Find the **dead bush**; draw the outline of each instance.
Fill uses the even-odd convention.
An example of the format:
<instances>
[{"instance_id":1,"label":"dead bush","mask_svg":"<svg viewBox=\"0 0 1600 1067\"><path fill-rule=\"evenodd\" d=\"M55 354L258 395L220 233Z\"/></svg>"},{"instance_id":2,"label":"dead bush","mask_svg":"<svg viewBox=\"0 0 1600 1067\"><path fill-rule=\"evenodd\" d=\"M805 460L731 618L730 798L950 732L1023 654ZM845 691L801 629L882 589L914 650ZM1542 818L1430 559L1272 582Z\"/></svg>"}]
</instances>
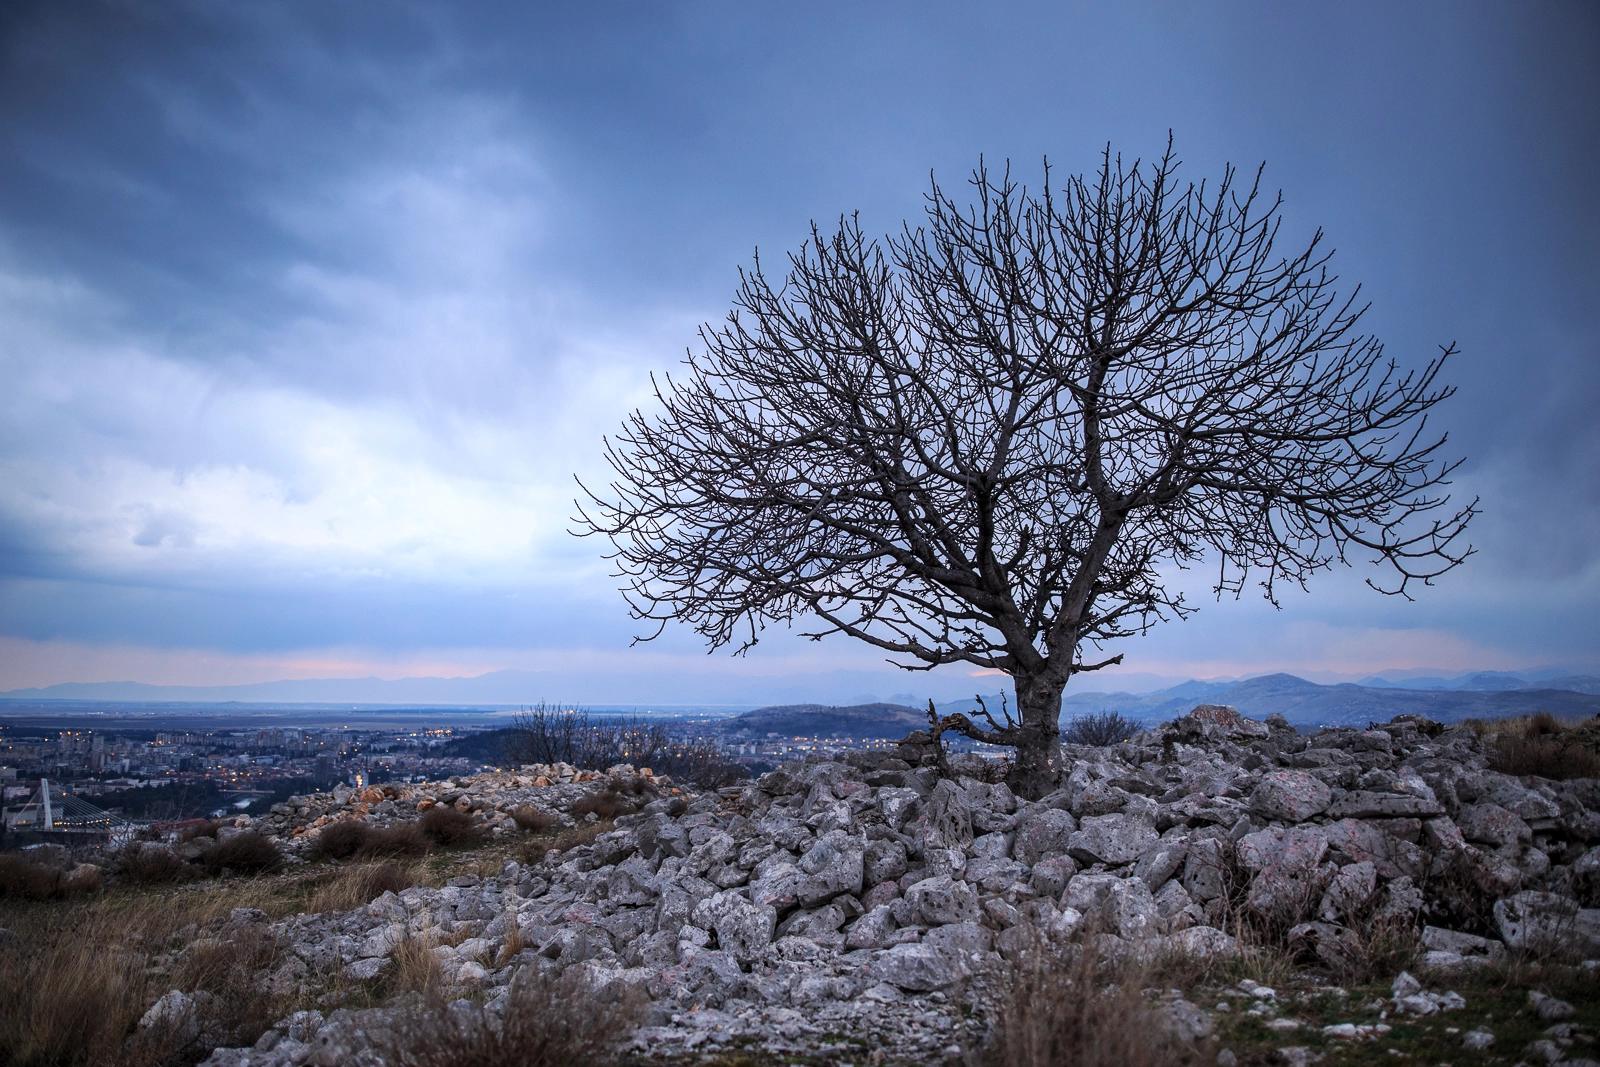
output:
<instances>
[{"instance_id":1,"label":"dead bush","mask_svg":"<svg viewBox=\"0 0 1600 1067\"><path fill-rule=\"evenodd\" d=\"M343 820L325 825L320 831L311 851L311 858L343 860L354 855L368 844L373 831L363 822L352 820Z\"/></svg>"},{"instance_id":2,"label":"dead bush","mask_svg":"<svg viewBox=\"0 0 1600 1067\"><path fill-rule=\"evenodd\" d=\"M175 882L183 877L186 867L182 860L169 848L161 844L146 842L134 842L124 848L117 858L116 869L125 880L136 885L154 885Z\"/></svg>"},{"instance_id":3,"label":"dead bush","mask_svg":"<svg viewBox=\"0 0 1600 1067\"><path fill-rule=\"evenodd\" d=\"M1100 713L1090 713L1073 718L1064 734L1063 740L1067 743L1099 747L1115 745L1139 732L1140 724L1114 711Z\"/></svg>"},{"instance_id":4,"label":"dead bush","mask_svg":"<svg viewBox=\"0 0 1600 1067\"><path fill-rule=\"evenodd\" d=\"M538 832L549 831L561 825L559 818L552 814L540 810L530 805L520 805L511 812L514 821L523 831Z\"/></svg>"},{"instance_id":5,"label":"dead bush","mask_svg":"<svg viewBox=\"0 0 1600 1067\"><path fill-rule=\"evenodd\" d=\"M39 901L73 897L97 891L103 886L100 868L87 865L66 869L52 863L38 861L25 854L11 853L0 853L0 898L14 898Z\"/></svg>"},{"instance_id":6,"label":"dead bush","mask_svg":"<svg viewBox=\"0 0 1600 1067\"><path fill-rule=\"evenodd\" d=\"M1105 960L1079 946L1054 946L1042 942L1024 955L1003 975L994 1010L990 1015L990 1039L974 1058L985 1067L1173 1067L1182 1062L1182 1047L1167 1037L1140 991L1146 984L1130 965Z\"/></svg>"},{"instance_id":7,"label":"dead bush","mask_svg":"<svg viewBox=\"0 0 1600 1067\"><path fill-rule=\"evenodd\" d=\"M438 845L447 846L474 844L483 838L482 828L467 814L447 806L440 805L429 809L420 820L421 832Z\"/></svg>"},{"instance_id":8,"label":"dead bush","mask_svg":"<svg viewBox=\"0 0 1600 1067\"><path fill-rule=\"evenodd\" d=\"M255 874L272 872L281 868L284 861L281 853L276 844L254 831L245 831L227 836L219 841L218 845L205 853L202 860L209 872L216 874L226 870L238 874Z\"/></svg>"},{"instance_id":9,"label":"dead bush","mask_svg":"<svg viewBox=\"0 0 1600 1067\"><path fill-rule=\"evenodd\" d=\"M1593 721L1579 725L1564 723L1546 710L1532 715L1491 721L1476 719L1464 720L1462 724L1487 741L1486 750L1490 769L1516 776L1536 776L1554 780L1600 777L1600 754L1597 750L1597 734Z\"/></svg>"},{"instance_id":10,"label":"dead bush","mask_svg":"<svg viewBox=\"0 0 1600 1067\"><path fill-rule=\"evenodd\" d=\"M215 839L219 837L219 830L225 825L232 825L222 820L212 820L201 824L188 827L181 832L181 840L187 842L199 837L209 837Z\"/></svg>"},{"instance_id":11,"label":"dead bush","mask_svg":"<svg viewBox=\"0 0 1600 1067\"><path fill-rule=\"evenodd\" d=\"M572 814L580 817L589 814L595 814L597 818L610 820L624 814L631 814L638 810L637 806L614 789L608 789L600 792L588 794L572 804L569 810Z\"/></svg>"},{"instance_id":12,"label":"dead bush","mask_svg":"<svg viewBox=\"0 0 1600 1067\"><path fill-rule=\"evenodd\" d=\"M396 1067L600 1067L620 1063L619 1048L643 1019L643 1000L637 993L597 994L575 969L558 979L541 978L526 972L513 982L499 1029L487 1025L480 1014L436 1009L411 1015L397 1027L384 1057Z\"/></svg>"},{"instance_id":13,"label":"dead bush","mask_svg":"<svg viewBox=\"0 0 1600 1067\"><path fill-rule=\"evenodd\" d=\"M404 822L382 829L372 831L357 854L362 857L403 856L425 856L432 848L432 842L419 824L415 822Z\"/></svg>"},{"instance_id":14,"label":"dead bush","mask_svg":"<svg viewBox=\"0 0 1600 1067\"><path fill-rule=\"evenodd\" d=\"M14 897L33 900L44 900L54 898L62 894L63 873L59 868L38 863L16 853L0 853L0 897Z\"/></svg>"}]
</instances>

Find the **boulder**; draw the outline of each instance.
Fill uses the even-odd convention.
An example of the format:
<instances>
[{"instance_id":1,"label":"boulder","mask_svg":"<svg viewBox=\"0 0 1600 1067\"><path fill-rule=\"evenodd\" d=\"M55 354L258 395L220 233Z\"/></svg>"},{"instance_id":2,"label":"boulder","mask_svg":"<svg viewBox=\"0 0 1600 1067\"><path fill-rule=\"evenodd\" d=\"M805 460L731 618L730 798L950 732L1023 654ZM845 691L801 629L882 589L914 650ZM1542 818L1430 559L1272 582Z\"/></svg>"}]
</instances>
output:
<instances>
[{"instance_id":1,"label":"boulder","mask_svg":"<svg viewBox=\"0 0 1600 1067\"><path fill-rule=\"evenodd\" d=\"M1160 837L1149 820L1124 814L1084 817L1078 830L1070 834L1068 840L1068 851L1075 859L1085 863L1104 863L1112 867L1133 862Z\"/></svg>"},{"instance_id":2,"label":"boulder","mask_svg":"<svg viewBox=\"0 0 1600 1067\"><path fill-rule=\"evenodd\" d=\"M1600 909L1581 909L1573 899L1550 893L1529 890L1520 892L1496 902L1493 909L1494 917L1503 941L1509 948L1543 952L1574 952L1589 958L1600 956Z\"/></svg>"},{"instance_id":3,"label":"boulder","mask_svg":"<svg viewBox=\"0 0 1600 1067\"><path fill-rule=\"evenodd\" d=\"M754 904L735 891L718 892L695 907L692 921L700 928L715 930L720 948L738 961L749 962L772 942L777 918L777 911L771 906Z\"/></svg>"},{"instance_id":4,"label":"boulder","mask_svg":"<svg viewBox=\"0 0 1600 1067\"><path fill-rule=\"evenodd\" d=\"M966 922L977 922L980 916L978 892L969 884L946 875L919 881L906 892L905 899L916 920L930 926Z\"/></svg>"},{"instance_id":5,"label":"boulder","mask_svg":"<svg viewBox=\"0 0 1600 1067\"><path fill-rule=\"evenodd\" d=\"M1479 803L1464 806L1456 813L1455 822L1465 840L1497 846L1525 844L1532 842L1532 832L1525 820L1496 803Z\"/></svg>"},{"instance_id":6,"label":"boulder","mask_svg":"<svg viewBox=\"0 0 1600 1067\"><path fill-rule=\"evenodd\" d=\"M1332 796L1330 788L1315 777L1303 771L1285 770L1271 772L1263 776L1250 798L1251 810L1267 819L1292 823L1303 822L1328 809Z\"/></svg>"},{"instance_id":7,"label":"boulder","mask_svg":"<svg viewBox=\"0 0 1600 1067\"><path fill-rule=\"evenodd\" d=\"M1068 851L1070 837L1078 828L1074 817L1068 811L1035 806L1019 825L1013 846L1013 856L1020 862L1033 866L1046 856L1058 856Z\"/></svg>"}]
</instances>

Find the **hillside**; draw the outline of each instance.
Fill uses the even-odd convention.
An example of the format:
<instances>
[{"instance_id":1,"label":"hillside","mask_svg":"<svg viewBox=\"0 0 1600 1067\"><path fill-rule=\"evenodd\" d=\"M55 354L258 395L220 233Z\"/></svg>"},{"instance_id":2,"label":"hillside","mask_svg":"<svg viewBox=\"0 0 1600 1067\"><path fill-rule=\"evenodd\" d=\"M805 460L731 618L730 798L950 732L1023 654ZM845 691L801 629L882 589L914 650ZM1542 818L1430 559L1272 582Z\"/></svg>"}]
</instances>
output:
<instances>
[{"instance_id":1,"label":"hillside","mask_svg":"<svg viewBox=\"0 0 1600 1067\"><path fill-rule=\"evenodd\" d=\"M898 738L927 725L926 712L904 705L884 703L871 703L848 706L828 706L816 704L781 705L761 708L732 717L720 724L721 733L729 741L764 738L768 735L840 738Z\"/></svg>"}]
</instances>

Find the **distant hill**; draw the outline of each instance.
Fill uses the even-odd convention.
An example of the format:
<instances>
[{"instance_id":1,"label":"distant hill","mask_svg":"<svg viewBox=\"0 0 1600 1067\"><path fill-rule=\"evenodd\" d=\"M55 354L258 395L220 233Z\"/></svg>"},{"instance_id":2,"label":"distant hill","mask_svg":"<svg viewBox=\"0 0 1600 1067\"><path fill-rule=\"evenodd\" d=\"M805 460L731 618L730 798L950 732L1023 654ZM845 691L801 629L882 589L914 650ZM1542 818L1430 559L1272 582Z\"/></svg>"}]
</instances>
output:
<instances>
[{"instance_id":1,"label":"distant hill","mask_svg":"<svg viewBox=\"0 0 1600 1067\"><path fill-rule=\"evenodd\" d=\"M928 726L926 712L904 705L884 703L872 703L848 706L828 706L816 704L781 705L761 708L722 720L718 727L725 740L732 742L742 739L759 740L773 734L782 737L869 738L901 738L911 731Z\"/></svg>"},{"instance_id":2,"label":"distant hill","mask_svg":"<svg viewBox=\"0 0 1600 1067\"><path fill-rule=\"evenodd\" d=\"M1165 721L1189 712L1198 702L1234 705L1245 715L1257 719L1279 712L1297 727L1363 725L1369 721L1384 722L1401 713L1418 713L1440 722L1455 722L1469 718L1500 719L1545 710L1565 719L1600 715L1600 695L1559 688L1533 688L1496 690L1381 688L1351 684L1321 685L1287 674L1276 674L1226 684L1193 682L1145 695L1080 693L1063 701L1063 721L1082 714L1115 711L1150 724Z\"/></svg>"},{"instance_id":3,"label":"distant hill","mask_svg":"<svg viewBox=\"0 0 1600 1067\"><path fill-rule=\"evenodd\" d=\"M1558 674L1547 677L1530 678L1507 672L1485 671L1454 680L1437 677L1422 677L1393 682L1377 678L1364 680L1361 685L1373 688L1388 689L1495 692L1522 691L1561 690L1600 696L1600 677L1572 674Z\"/></svg>"},{"instance_id":4,"label":"distant hill","mask_svg":"<svg viewBox=\"0 0 1600 1067\"><path fill-rule=\"evenodd\" d=\"M1202 703L1232 704L1247 716L1260 719L1277 712L1301 729L1385 722L1402 713L1418 713L1440 722L1456 722L1469 718L1496 719L1547 710L1561 718L1583 718L1600 714L1600 695L1556 688L1427 690L1375 687L1351 684L1321 685L1287 674L1275 674L1238 682L1216 683L1193 681L1148 694L1078 692L1063 700L1063 725L1078 716L1114 712L1150 725L1178 718ZM727 740L764 738L768 735L843 738L896 738L926 726L926 711L904 705L878 703L841 707L807 704L766 707L725 720L720 726ZM975 700L940 703L939 714L975 711ZM999 693L984 699L998 719L1002 711Z\"/></svg>"}]
</instances>

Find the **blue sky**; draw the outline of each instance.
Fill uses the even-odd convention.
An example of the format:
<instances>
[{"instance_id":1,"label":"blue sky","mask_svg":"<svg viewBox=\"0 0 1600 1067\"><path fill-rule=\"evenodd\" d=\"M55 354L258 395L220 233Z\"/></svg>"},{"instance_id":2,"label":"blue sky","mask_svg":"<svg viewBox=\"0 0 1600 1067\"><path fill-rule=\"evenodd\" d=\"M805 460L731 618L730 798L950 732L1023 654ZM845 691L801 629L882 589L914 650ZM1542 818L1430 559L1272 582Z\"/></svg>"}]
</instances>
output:
<instances>
[{"instance_id":1,"label":"blue sky","mask_svg":"<svg viewBox=\"0 0 1600 1067\"><path fill-rule=\"evenodd\" d=\"M1600 13L1590 4L751 4L20 3L0 10L0 689L94 679L217 684L295 677L477 673L507 667L571 671L579 699L605 701L607 677L673 677L685 701L704 672L765 676L887 671L872 649L771 637L746 663L708 656L686 631L630 651L631 626L595 543L567 535L574 476L599 473L600 440L729 305L739 265L796 247L810 222L855 210L878 233L918 214L930 171L955 186L982 154L1035 181L1044 155L1061 174L1090 169L1105 143L1130 156L1158 153L1170 128L1191 179L1266 161L1266 184L1284 192L1288 243L1325 229L1341 276L1373 302L1366 324L1404 364L1459 343L1443 425L1464 463L1456 491L1483 497L1474 558L1413 604L1378 597L1341 572L1273 608L1231 601L1123 646L1129 671L1183 678L1284 669L1321 677L1397 668L1600 667L1600 220L1593 178L1600 139ZM883 693L936 684L885 672Z\"/></svg>"}]
</instances>

